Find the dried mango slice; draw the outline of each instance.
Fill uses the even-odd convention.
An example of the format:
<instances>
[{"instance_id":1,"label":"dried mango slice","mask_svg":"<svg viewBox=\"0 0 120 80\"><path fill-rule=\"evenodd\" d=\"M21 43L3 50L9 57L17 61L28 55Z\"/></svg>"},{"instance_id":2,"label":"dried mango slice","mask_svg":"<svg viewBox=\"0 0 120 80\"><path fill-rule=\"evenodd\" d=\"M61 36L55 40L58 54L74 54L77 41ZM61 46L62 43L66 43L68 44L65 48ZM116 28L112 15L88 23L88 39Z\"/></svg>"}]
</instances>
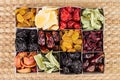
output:
<instances>
[{"instance_id":1,"label":"dried mango slice","mask_svg":"<svg viewBox=\"0 0 120 80\"><path fill-rule=\"evenodd\" d=\"M64 52L68 49L66 49L65 46L61 46L61 48Z\"/></svg>"},{"instance_id":2,"label":"dried mango slice","mask_svg":"<svg viewBox=\"0 0 120 80\"><path fill-rule=\"evenodd\" d=\"M17 14L17 21L23 23L24 19L21 14Z\"/></svg>"}]
</instances>

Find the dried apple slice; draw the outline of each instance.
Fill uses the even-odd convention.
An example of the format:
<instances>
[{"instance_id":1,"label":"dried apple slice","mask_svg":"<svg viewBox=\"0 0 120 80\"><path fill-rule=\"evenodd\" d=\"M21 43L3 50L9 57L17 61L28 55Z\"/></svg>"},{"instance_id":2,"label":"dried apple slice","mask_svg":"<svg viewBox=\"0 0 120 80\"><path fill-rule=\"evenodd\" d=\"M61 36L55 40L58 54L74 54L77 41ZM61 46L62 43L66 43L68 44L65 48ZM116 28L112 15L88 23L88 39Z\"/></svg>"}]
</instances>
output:
<instances>
[{"instance_id":1,"label":"dried apple slice","mask_svg":"<svg viewBox=\"0 0 120 80\"><path fill-rule=\"evenodd\" d=\"M42 28L48 20L50 15L50 13L45 13L44 11L40 11L35 17L35 24L38 28Z\"/></svg>"}]
</instances>

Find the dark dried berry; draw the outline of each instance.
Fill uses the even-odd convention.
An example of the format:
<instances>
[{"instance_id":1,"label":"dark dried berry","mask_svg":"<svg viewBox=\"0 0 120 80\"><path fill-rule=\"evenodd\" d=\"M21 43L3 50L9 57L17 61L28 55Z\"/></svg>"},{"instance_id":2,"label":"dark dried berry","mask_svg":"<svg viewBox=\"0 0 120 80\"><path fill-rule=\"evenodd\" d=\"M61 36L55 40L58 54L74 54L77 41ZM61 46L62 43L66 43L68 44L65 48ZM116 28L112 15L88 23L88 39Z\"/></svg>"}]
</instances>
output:
<instances>
[{"instance_id":1,"label":"dark dried berry","mask_svg":"<svg viewBox=\"0 0 120 80\"><path fill-rule=\"evenodd\" d=\"M64 74L69 74L70 72L69 68L65 67L64 66L62 70Z\"/></svg>"},{"instance_id":2,"label":"dark dried berry","mask_svg":"<svg viewBox=\"0 0 120 80\"><path fill-rule=\"evenodd\" d=\"M70 58L75 60L80 59L80 53L78 52L74 52L76 53L68 53L68 55Z\"/></svg>"},{"instance_id":3,"label":"dark dried berry","mask_svg":"<svg viewBox=\"0 0 120 80\"><path fill-rule=\"evenodd\" d=\"M77 74L82 72L82 63L78 60L75 61L74 60L71 67L73 72Z\"/></svg>"}]
</instances>

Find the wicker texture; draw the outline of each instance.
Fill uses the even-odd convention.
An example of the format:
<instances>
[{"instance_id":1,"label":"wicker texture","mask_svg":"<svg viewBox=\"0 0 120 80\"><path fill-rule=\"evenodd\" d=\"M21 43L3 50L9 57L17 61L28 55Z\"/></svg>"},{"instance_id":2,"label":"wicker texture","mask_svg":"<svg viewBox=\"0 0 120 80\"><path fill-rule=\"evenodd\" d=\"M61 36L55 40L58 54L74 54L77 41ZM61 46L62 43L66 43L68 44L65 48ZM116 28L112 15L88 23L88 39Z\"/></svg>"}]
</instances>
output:
<instances>
[{"instance_id":1,"label":"wicker texture","mask_svg":"<svg viewBox=\"0 0 120 80\"><path fill-rule=\"evenodd\" d=\"M91 0L87 2L85 2L85 0L78 1L80 0L0 0L0 80L119 80L120 78L120 6L120 0ZM105 15L105 19L104 38L104 43L105 61L105 73L103 74L93 74L67 75L61 75L58 73L47 74L45 73L41 73L19 74L15 74L14 65L14 61L15 49L14 45L15 35L15 23L14 14L15 6L24 6L22 5L31 6L35 6L37 7L49 5L58 6L71 6L90 7L100 7L104 8Z\"/></svg>"}]
</instances>

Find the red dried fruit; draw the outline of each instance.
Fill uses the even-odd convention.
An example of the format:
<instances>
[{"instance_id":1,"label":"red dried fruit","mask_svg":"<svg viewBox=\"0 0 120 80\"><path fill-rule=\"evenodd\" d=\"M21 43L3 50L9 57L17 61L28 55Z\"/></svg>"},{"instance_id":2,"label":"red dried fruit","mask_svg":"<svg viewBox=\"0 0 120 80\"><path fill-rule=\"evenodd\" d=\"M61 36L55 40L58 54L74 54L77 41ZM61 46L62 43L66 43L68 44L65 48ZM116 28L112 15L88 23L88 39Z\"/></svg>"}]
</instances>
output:
<instances>
[{"instance_id":1,"label":"red dried fruit","mask_svg":"<svg viewBox=\"0 0 120 80\"><path fill-rule=\"evenodd\" d=\"M73 27L75 23L74 21L68 21L67 26L69 28L73 28Z\"/></svg>"},{"instance_id":2,"label":"red dried fruit","mask_svg":"<svg viewBox=\"0 0 120 80\"><path fill-rule=\"evenodd\" d=\"M75 23L74 26L75 29L80 29L80 24L79 23Z\"/></svg>"},{"instance_id":3,"label":"red dried fruit","mask_svg":"<svg viewBox=\"0 0 120 80\"><path fill-rule=\"evenodd\" d=\"M63 21L67 21L71 19L72 18L71 14L65 9L63 7L60 11L60 19Z\"/></svg>"},{"instance_id":4,"label":"red dried fruit","mask_svg":"<svg viewBox=\"0 0 120 80\"><path fill-rule=\"evenodd\" d=\"M83 64L83 67L84 69L88 67L89 65L89 61L87 60L85 60Z\"/></svg>"},{"instance_id":5,"label":"red dried fruit","mask_svg":"<svg viewBox=\"0 0 120 80\"><path fill-rule=\"evenodd\" d=\"M67 26L65 22L61 21L60 24L60 29L62 30L66 28Z\"/></svg>"},{"instance_id":6,"label":"red dried fruit","mask_svg":"<svg viewBox=\"0 0 120 80\"><path fill-rule=\"evenodd\" d=\"M104 56L104 54L102 53L100 53L94 57L93 58L91 61L91 63L96 63L100 62L101 58L105 57Z\"/></svg>"},{"instance_id":7,"label":"red dried fruit","mask_svg":"<svg viewBox=\"0 0 120 80\"><path fill-rule=\"evenodd\" d=\"M46 43L48 48L53 48L55 45L54 40L51 34L49 33L50 32L46 33Z\"/></svg>"},{"instance_id":8,"label":"red dried fruit","mask_svg":"<svg viewBox=\"0 0 120 80\"><path fill-rule=\"evenodd\" d=\"M43 31L39 31L39 34L38 43L42 46L46 45L45 44L45 35Z\"/></svg>"},{"instance_id":9,"label":"red dried fruit","mask_svg":"<svg viewBox=\"0 0 120 80\"><path fill-rule=\"evenodd\" d=\"M70 13L74 12L74 8L69 6L65 8L67 9L66 10Z\"/></svg>"},{"instance_id":10,"label":"red dried fruit","mask_svg":"<svg viewBox=\"0 0 120 80\"><path fill-rule=\"evenodd\" d=\"M95 70L95 65L92 65L88 66L89 67L85 70L88 72L94 72Z\"/></svg>"},{"instance_id":11,"label":"red dried fruit","mask_svg":"<svg viewBox=\"0 0 120 80\"><path fill-rule=\"evenodd\" d=\"M77 7L74 11L73 16L73 20L76 21L80 21L80 9L78 8Z\"/></svg>"}]
</instances>

